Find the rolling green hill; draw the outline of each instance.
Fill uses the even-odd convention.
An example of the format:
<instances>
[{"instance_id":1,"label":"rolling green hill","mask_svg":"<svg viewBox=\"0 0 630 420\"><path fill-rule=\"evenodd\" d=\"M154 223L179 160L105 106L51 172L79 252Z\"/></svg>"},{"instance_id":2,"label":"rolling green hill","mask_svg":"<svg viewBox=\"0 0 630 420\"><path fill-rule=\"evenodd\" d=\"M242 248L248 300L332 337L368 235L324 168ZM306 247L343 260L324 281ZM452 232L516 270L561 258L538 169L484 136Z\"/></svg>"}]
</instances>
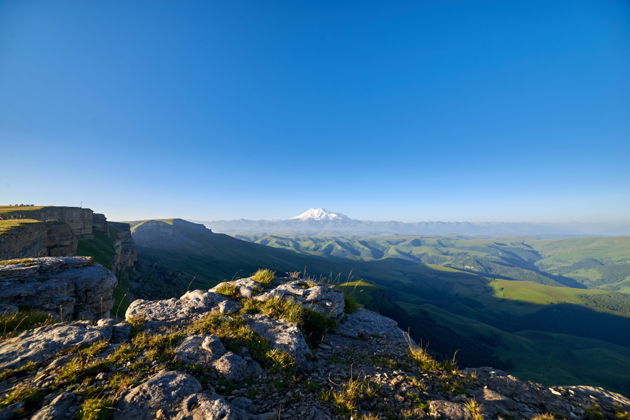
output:
<instances>
[{"instance_id":1,"label":"rolling green hill","mask_svg":"<svg viewBox=\"0 0 630 420\"><path fill-rule=\"evenodd\" d=\"M487 276L516 280L528 281L557 286L569 286L577 288L599 288L613 291L630 292L630 237L578 238L543 240L524 238L496 239L477 239L450 237L388 236L364 237L292 236L270 235L237 235L242 239L279 248L288 249L307 254L367 261L395 258L421 263L451 267Z\"/></svg>"}]
</instances>

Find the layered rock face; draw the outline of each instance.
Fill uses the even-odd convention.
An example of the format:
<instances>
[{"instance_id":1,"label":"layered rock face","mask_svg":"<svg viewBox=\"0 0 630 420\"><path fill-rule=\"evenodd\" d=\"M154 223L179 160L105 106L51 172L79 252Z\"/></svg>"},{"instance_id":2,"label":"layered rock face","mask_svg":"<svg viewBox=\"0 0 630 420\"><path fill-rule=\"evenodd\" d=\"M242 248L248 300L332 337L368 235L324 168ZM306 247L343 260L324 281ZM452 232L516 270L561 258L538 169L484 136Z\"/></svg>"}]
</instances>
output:
<instances>
[{"instance_id":1,"label":"layered rock face","mask_svg":"<svg viewBox=\"0 0 630 420\"><path fill-rule=\"evenodd\" d=\"M17 210L10 212L5 212L4 215L7 218L22 218L40 220L40 221L55 220L67 224L70 228L75 236L79 238L90 237L93 232L93 211L87 208L71 207L50 206L48 207L37 208L26 210Z\"/></svg>"},{"instance_id":2,"label":"layered rock face","mask_svg":"<svg viewBox=\"0 0 630 420\"><path fill-rule=\"evenodd\" d=\"M114 419L282 419L413 418L475 419L628 418L630 400L600 388L583 386L549 387L519 379L491 367L461 371L447 363L437 363L424 354L392 320L365 309L347 313L343 296L334 286L293 279L280 279L266 285L247 278L216 285L213 289L191 291L178 298L156 301L136 300L129 306L124 323L106 319L94 324L84 321L46 326L0 341L0 368L9 373L0 375L0 418L31 415L36 419L73 419L80 410L97 407L101 413L110 413ZM26 389L39 389L45 396L29 405L22 399ZM312 336L315 329L323 335Z\"/></svg>"},{"instance_id":3,"label":"layered rock face","mask_svg":"<svg viewBox=\"0 0 630 420\"><path fill-rule=\"evenodd\" d=\"M77 254L79 240L86 241L92 240L95 233L104 234L111 241L115 251L110 269L118 275L128 274L137 260L137 253L131 233L129 224L124 223L108 222L104 214L94 213L89 209L66 207L44 207L30 210L18 210L3 213L3 218L18 222L14 226L0 234L0 260L43 257L48 256L73 256Z\"/></svg>"},{"instance_id":4,"label":"layered rock face","mask_svg":"<svg viewBox=\"0 0 630 420\"><path fill-rule=\"evenodd\" d=\"M0 236L0 260L15 258L72 255L76 254L78 241L76 237L68 225L62 222L54 221L46 221L44 222L34 221L31 223L23 223Z\"/></svg>"},{"instance_id":5,"label":"layered rock face","mask_svg":"<svg viewBox=\"0 0 630 420\"><path fill-rule=\"evenodd\" d=\"M133 268L135 263L137 260L137 252L133 238L131 234L130 227L128 223L107 222L107 228L109 232L116 235L114 243L115 254L111 269L116 273L123 273L125 270Z\"/></svg>"},{"instance_id":6,"label":"layered rock face","mask_svg":"<svg viewBox=\"0 0 630 420\"><path fill-rule=\"evenodd\" d=\"M45 257L21 260L5 261L0 265L0 304L7 306L12 305L16 308L22 306L47 312L59 319L68 319L77 318L92 319L108 316L113 304L113 291L118 281L111 272L87 257Z\"/></svg>"}]
</instances>

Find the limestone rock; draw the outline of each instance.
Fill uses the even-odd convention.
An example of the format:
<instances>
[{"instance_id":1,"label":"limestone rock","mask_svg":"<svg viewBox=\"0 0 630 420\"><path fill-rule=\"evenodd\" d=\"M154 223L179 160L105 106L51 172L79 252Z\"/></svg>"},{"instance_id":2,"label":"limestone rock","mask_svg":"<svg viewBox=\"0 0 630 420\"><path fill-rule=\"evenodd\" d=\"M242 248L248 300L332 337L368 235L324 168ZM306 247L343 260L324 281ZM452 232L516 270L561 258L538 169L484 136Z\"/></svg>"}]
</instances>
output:
<instances>
[{"instance_id":1,"label":"limestone rock","mask_svg":"<svg viewBox=\"0 0 630 420\"><path fill-rule=\"evenodd\" d=\"M28 263L6 264L0 265L0 304L22 305L48 312L59 318L75 318L80 315L91 319L108 315L113 305L113 291L117 283L116 277L108 270L98 264L93 264L90 257L44 257L31 259Z\"/></svg>"},{"instance_id":2,"label":"limestone rock","mask_svg":"<svg viewBox=\"0 0 630 420\"><path fill-rule=\"evenodd\" d=\"M107 229L111 232L115 234L114 247L115 252L113 261L112 262L112 270L119 276L124 274L126 270L132 270L137 260L137 252L134 241L131 234L130 225L126 223L111 222L107 222Z\"/></svg>"},{"instance_id":3,"label":"limestone rock","mask_svg":"<svg viewBox=\"0 0 630 420\"><path fill-rule=\"evenodd\" d=\"M241 409L231 405L218 395L211 395L204 393L198 393L189 396L184 400L178 413L173 420L246 420L252 417Z\"/></svg>"},{"instance_id":4,"label":"limestone rock","mask_svg":"<svg viewBox=\"0 0 630 420\"><path fill-rule=\"evenodd\" d=\"M226 285L230 285L236 287L238 295L246 298L250 298L261 292L263 288L260 284L254 281L249 278L245 278L236 280L232 281L224 282L218 284L209 290L211 292L215 292L219 288Z\"/></svg>"},{"instance_id":5,"label":"limestone rock","mask_svg":"<svg viewBox=\"0 0 630 420\"><path fill-rule=\"evenodd\" d=\"M259 335L268 340L273 348L289 353L295 358L298 367L302 369L307 369L311 366L306 358L313 355L298 327L288 322L273 319L262 314L244 315L245 320L250 328Z\"/></svg>"},{"instance_id":6,"label":"limestone rock","mask_svg":"<svg viewBox=\"0 0 630 420\"><path fill-rule=\"evenodd\" d=\"M74 418L79 408L79 404L80 402L77 396L68 392L63 392L58 395L49 403L36 412L31 418L31 420L64 420Z\"/></svg>"},{"instance_id":7,"label":"limestone rock","mask_svg":"<svg viewBox=\"0 0 630 420\"><path fill-rule=\"evenodd\" d=\"M222 378L232 381L237 382L252 378L261 373L261 369L256 362L252 361L248 362L240 356L232 352L227 352L212 362L212 367L219 373Z\"/></svg>"},{"instance_id":8,"label":"limestone rock","mask_svg":"<svg viewBox=\"0 0 630 420\"><path fill-rule=\"evenodd\" d=\"M60 351L74 345L87 345L99 340L109 340L112 332L111 327L103 326L94 326L88 321L76 321L78 322L65 323L37 328L32 330L28 330L15 337L0 341L0 369L7 369L20 367L30 361L39 362L54 355Z\"/></svg>"},{"instance_id":9,"label":"limestone rock","mask_svg":"<svg viewBox=\"0 0 630 420\"><path fill-rule=\"evenodd\" d=\"M202 366L210 365L213 360L217 359L227 352L219 338L213 335L207 334L205 335L197 335L186 337L180 345L176 348L175 352L178 358L179 359L186 363L193 363Z\"/></svg>"},{"instance_id":10,"label":"limestone rock","mask_svg":"<svg viewBox=\"0 0 630 420\"><path fill-rule=\"evenodd\" d=\"M441 400L429 401L429 412L432 418L455 420L471 420L472 418L469 411L462 404L454 402Z\"/></svg>"},{"instance_id":11,"label":"limestone rock","mask_svg":"<svg viewBox=\"0 0 630 420\"><path fill-rule=\"evenodd\" d=\"M146 381L127 392L117 405L113 418L119 420L135 419L140 420L151 420L158 417L159 410L165 418L172 418L178 415L183 402L189 395L200 393L202 389L201 384L191 375L175 371L163 370L152 376Z\"/></svg>"},{"instance_id":12,"label":"limestone rock","mask_svg":"<svg viewBox=\"0 0 630 420\"><path fill-rule=\"evenodd\" d=\"M137 317L151 323L168 325L185 321L189 321L202 314L210 311L227 298L217 293L197 290L185 293L180 299L174 298L155 301L138 299L132 302L128 308L125 315L127 320Z\"/></svg>"},{"instance_id":13,"label":"limestone rock","mask_svg":"<svg viewBox=\"0 0 630 420\"><path fill-rule=\"evenodd\" d=\"M336 319L341 319L344 315L345 306L343 293L331 285L321 284L314 284L310 282L302 280L295 280L280 285L268 292L255 298L263 301L275 296L285 298L291 298L307 308Z\"/></svg>"},{"instance_id":14,"label":"limestone rock","mask_svg":"<svg viewBox=\"0 0 630 420\"><path fill-rule=\"evenodd\" d=\"M40 221L32 220L28 223L22 223L14 227L0 236L0 260L53 256L75 255L77 248L78 240L69 225L58 221Z\"/></svg>"},{"instance_id":15,"label":"limestone rock","mask_svg":"<svg viewBox=\"0 0 630 420\"><path fill-rule=\"evenodd\" d=\"M374 336L384 338L393 345L406 346L410 341L408 335L399 328L397 322L389 318L385 317L375 312L364 309L360 309L355 312L348 315L345 321L336 328L336 333L353 338L357 338L363 336Z\"/></svg>"}]
</instances>

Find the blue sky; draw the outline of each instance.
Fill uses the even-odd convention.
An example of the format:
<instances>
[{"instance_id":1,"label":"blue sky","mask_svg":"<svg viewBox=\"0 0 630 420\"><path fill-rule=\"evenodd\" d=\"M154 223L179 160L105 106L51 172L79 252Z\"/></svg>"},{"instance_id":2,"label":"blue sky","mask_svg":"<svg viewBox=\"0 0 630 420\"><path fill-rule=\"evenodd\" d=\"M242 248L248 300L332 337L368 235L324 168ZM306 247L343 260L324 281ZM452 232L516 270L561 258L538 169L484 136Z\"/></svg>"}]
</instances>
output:
<instances>
[{"instance_id":1,"label":"blue sky","mask_svg":"<svg viewBox=\"0 0 630 420\"><path fill-rule=\"evenodd\" d=\"M354 2L350 1L167 1L49 2L0 0L0 203L28 203L87 206L117 219L180 217L193 219L278 218L293 216L310 207L325 207L360 219L557 221L630 220L630 4L625 1L445 1Z\"/></svg>"}]
</instances>

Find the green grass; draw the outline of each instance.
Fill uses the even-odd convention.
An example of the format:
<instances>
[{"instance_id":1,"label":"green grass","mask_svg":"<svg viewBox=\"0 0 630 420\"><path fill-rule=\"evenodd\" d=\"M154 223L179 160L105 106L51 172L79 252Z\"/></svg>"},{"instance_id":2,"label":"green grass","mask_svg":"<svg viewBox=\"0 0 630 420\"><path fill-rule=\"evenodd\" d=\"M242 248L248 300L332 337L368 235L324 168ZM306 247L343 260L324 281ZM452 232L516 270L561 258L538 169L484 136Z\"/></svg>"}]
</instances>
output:
<instances>
[{"instance_id":1,"label":"green grass","mask_svg":"<svg viewBox=\"0 0 630 420\"><path fill-rule=\"evenodd\" d=\"M263 286L267 286L271 284L274 280L275 278L275 274L272 270L266 269L260 269L252 276L252 280L263 285Z\"/></svg>"},{"instance_id":2,"label":"green grass","mask_svg":"<svg viewBox=\"0 0 630 420\"><path fill-rule=\"evenodd\" d=\"M335 326L335 321L331 318L309 309L289 299L274 296L262 302L252 299L248 299L243 302L241 313L262 313L272 318L287 321L296 324L302 331L308 342L312 345L317 346L326 332Z\"/></svg>"},{"instance_id":3,"label":"green grass","mask_svg":"<svg viewBox=\"0 0 630 420\"><path fill-rule=\"evenodd\" d=\"M23 310L16 313L10 314L0 315L0 338L12 337L19 334L20 332L43 326L53 324L56 322L50 314L39 311L31 310Z\"/></svg>"},{"instance_id":4,"label":"green grass","mask_svg":"<svg viewBox=\"0 0 630 420\"><path fill-rule=\"evenodd\" d=\"M0 235L6 234L22 226L39 223L44 223L40 221L32 219L11 219L9 220L0 220Z\"/></svg>"},{"instance_id":5,"label":"green grass","mask_svg":"<svg viewBox=\"0 0 630 420\"><path fill-rule=\"evenodd\" d=\"M12 213L17 212L15 213L24 212L35 211L40 210L48 206L0 206L0 215L4 214L5 215L9 215Z\"/></svg>"}]
</instances>

